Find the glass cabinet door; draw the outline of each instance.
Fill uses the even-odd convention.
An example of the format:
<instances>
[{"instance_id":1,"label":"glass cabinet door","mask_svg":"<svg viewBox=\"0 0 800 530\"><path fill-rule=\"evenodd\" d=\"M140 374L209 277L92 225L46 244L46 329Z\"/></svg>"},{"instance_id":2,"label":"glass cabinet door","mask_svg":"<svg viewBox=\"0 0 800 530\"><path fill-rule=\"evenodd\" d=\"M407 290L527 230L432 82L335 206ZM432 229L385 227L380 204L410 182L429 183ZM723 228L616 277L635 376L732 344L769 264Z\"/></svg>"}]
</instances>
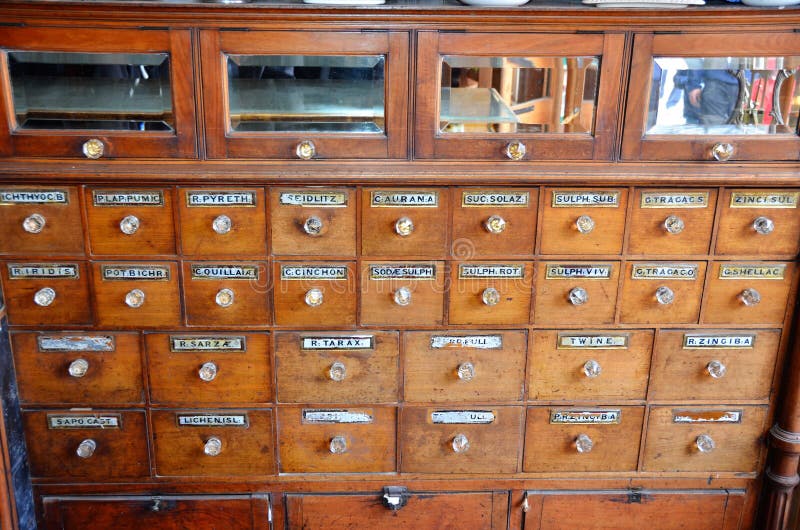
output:
<instances>
[{"instance_id":1,"label":"glass cabinet door","mask_svg":"<svg viewBox=\"0 0 800 530\"><path fill-rule=\"evenodd\" d=\"M800 33L770 33L748 33L746 37L730 34L636 35L623 143L623 157L627 159L736 161L749 160L800 160Z\"/></svg>"},{"instance_id":2,"label":"glass cabinet door","mask_svg":"<svg viewBox=\"0 0 800 530\"><path fill-rule=\"evenodd\" d=\"M401 32L241 32L208 30L202 32L203 79L208 129L207 145L210 157L302 159L357 158L406 158L406 124L407 109L408 35Z\"/></svg>"},{"instance_id":3,"label":"glass cabinet door","mask_svg":"<svg viewBox=\"0 0 800 530\"><path fill-rule=\"evenodd\" d=\"M618 34L464 34L426 31L419 33L418 49L415 154L421 158L439 158L529 160L565 159L573 160L610 159L612 154L617 118L617 96L621 75L623 36Z\"/></svg>"},{"instance_id":4,"label":"glass cabinet door","mask_svg":"<svg viewBox=\"0 0 800 530\"><path fill-rule=\"evenodd\" d=\"M111 158L132 157L195 157L196 149L190 32L177 30L25 28L5 28L0 34L0 79L4 79L0 117L6 126L0 127L0 153L7 156Z\"/></svg>"}]
</instances>

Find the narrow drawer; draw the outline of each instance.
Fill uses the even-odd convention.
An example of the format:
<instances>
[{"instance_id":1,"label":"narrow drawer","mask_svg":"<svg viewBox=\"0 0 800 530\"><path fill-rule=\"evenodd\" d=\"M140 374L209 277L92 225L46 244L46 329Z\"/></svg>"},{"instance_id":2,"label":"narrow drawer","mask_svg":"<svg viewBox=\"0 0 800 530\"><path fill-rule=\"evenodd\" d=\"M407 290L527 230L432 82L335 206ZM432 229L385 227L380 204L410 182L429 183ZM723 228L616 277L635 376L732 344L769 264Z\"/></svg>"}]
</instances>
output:
<instances>
[{"instance_id":1,"label":"narrow drawer","mask_svg":"<svg viewBox=\"0 0 800 530\"><path fill-rule=\"evenodd\" d=\"M656 190L648 189L636 189L629 225L629 233L628 254L673 255L708 254L717 198L717 189Z\"/></svg>"},{"instance_id":2,"label":"narrow drawer","mask_svg":"<svg viewBox=\"0 0 800 530\"><path fill-rule=\"evenodd\" d=\"M725 191L721 198L722 209L719 224L716 248L716 254L763 255L797 255L800 243L800 216L797 212L800 190L772 189L753 190L749 189L734 189Z\"/></svg>"},{"instance_id":3,"label":"narrow drawer","mask_svg":"<svg viewBox=\"0 0 800 530\"><path fill-rule=\"evenodd\" d=\"M479 332L449 332L445 333L413 332L405 334L405 380L404 384L405 400L418 402L519 401L523 398L525 360L527 347L526 331L483 331Z\"/></svg>"},{"instance_id":4,"label":"narrow drawer","mask_svg":"<svg viewBox=\"0 0 800 530\"><path fill-rule=\"evenodd\" d=\"M181 322L181 309L179 289L178 268L176 262L144 262L130 263L108 262L93 262L94 303L97 313L97 321L100 326L131 327L139 328L146 327L162 328L179 326Z\"/></svg>"},{"instance_id":5,"label":"narrow drawer","mask_svg":"<svg viewBox=\"0 0 800 530\"><path fill-rule=\"evenodd\" d=\"M525 454L523 470L529 472L574 471L578 472L597 471L636 471L645 407L631 406L594 408L560 407L529 407L527 411Z\"/></svg>"},{"instance_id":6,"label":"narrow drawer","mask_svg":"<svg viewBox=\"0 0 800 530\"><path fill-rule=\"evenodd\" d=\"M279 262L274 264L273 278L275 306L275 316L277 325L322 326L351 326L356 323L357 295L355 264L351 262Z\"/></svg>"},{"instance_id":7,"label":"narrow drawer","mask_svg":"<svg viewBox=\"0 0 800 530\"><path fill-rule=\"evenodd\" d=\"M400 262L362 262L361 279L361 324L441 325L443 318L445 262L424 262L420 263Z\"/></svg>"},{"instance_id":8,"label":"narrow drawer","mask_svg":"<svg viewBox=\"0 0 800 530\"><path fill-rule=\"evenodd\" d=\"M85 262L35 262L14 262L3 263L0 269L10 324L21 325L71 325L90 324L92 320L92 312L89 300L89 291L87 275L87 267Z\"/></svg>"},{"instance_id":9,"label":"narrow drawer","mask_svg":"<svg viewBox=\"0 0 800 530\"><path fill-rule=\"evenodd\" d=\"M344 333L280 332L275 334L275 354L276 360L278 400L285 403L377 403L398 401L399 355L398 333L394 332L360 332Z\"/></svg>"},{"instance_id":10,"label":"narrow drawer","mask_svg":"<svg viewBox=\"0 0 800 530\"><path fill-rule=\"evenodd\" d=\"M139 334L130 333L38 333L21 332L12 334L14 361L21 403L86 405L91 404L141 404L144 400Z\"/></svg>"},{"instance_id":11,"label":"narrow drawer","mask_svg":"<svg viewBox=\"0 0 800 530\"><path fill-rule=\"evenodd\" d=\"M795 264L790 262L713 262L711 266L711 275L708 286L703 319L704 323L719 324L782 324L786 314L786 307L795 271Z\"/></svg>"},{"instance_id":12,"label":"narrow drawer","mask_svg":"<svg viewBox=\"0 0 800 530\"><path fill-rule=\"evenodd\" d=\"M560 324L566 322L578 324L604 324L613 323L616 309L620 266L619 262L605 262L601 263L589 262L574 263L570 262L544 262L539 264L535 289L534 321L539 324Z\"/></svg>"},{"instance_id":13,"label":"narrow drawer","mask_svg":"<svg viewBox=\"0 0 800 530\"><path fill-rule=\"evenodd\" d=\"M356 253L356 196L354 190L345 188L272 188L270 192L270 214L273 254L283 256L304 255L354 257Z\"/></svg>"},{"instance_id":14,"label":"narrow drawer","mask_svg":"<svg viewBox=\"0 0 800 530\"><path fill-rule=\"evenodd\" d=\"M542 207L540 253L545 254L577 254L581 255L600 254L619 254L622 248L627 202L627 189L620 189L545 188L543 196Z\"/></svg>"},{"instance_id":15,"label":"narrow drawer","mask_svg":"<svg viewBox=\"0 0 800 530\"><path fill-rule=\"evenodd\" d=\"M269 270L266 262L202 261L187 262L182 263L186 318L189 325L208 326L267 326L271 320L268 289L269 283Z\"/></svg>"},{"instance_id":16,"label":"narrow drawer","mask_svg":"<svg viewBox=\"0 0 800 530\"><path fill-rule=\"evenodd\" d=\"M620 321L624 323L694 323L698 321L706 268L706 262L628 262L626 268L622 289Z\"/></svg>"},{"instance_id":17,"label":"narrow drawer","mask_svg":"<svg viewBox=\"0 0 800 530\"><path fill-rule=\"evenodd\" d=\"M0 189L0 233L4 234L0 242L0 254L30 254L34 253L63 254L83 253L84 249L83 233L80 206L80 194L77 187L42 188L6 186Z\"/></svg>"},{"instance_id":18,"label":"narrow drawer","mask_svg":"<svg viewBox=\"0 0 800 530\"><path fill-rule=\"evenodd\" d=\"M280 471L285 473L354 472L393 472L396 468L395 442L396 438L396 409L391 407L325 408L283 407L278 410Z\"/></svg>"},{"instance_id":19,"label":"narrow drawer","mask_svg":"<svg viewBox=\"0 0 800 530\"><path fill-rule=\"evenodd\" d=\"M449 292L449 320L451 324L527 324L530 318L531 292L533 266L531 262L471 262L452 264L451 286Z\"/></svg>"}]
</instances>

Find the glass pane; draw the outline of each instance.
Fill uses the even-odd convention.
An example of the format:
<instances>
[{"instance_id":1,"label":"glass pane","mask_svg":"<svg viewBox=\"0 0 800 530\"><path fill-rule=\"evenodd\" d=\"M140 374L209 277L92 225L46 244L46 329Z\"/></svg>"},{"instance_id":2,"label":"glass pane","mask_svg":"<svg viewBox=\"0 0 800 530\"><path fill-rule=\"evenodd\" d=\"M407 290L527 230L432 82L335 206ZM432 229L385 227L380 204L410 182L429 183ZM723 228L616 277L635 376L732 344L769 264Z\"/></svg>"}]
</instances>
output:
<instances>
[{"instance_id":1,"label":"glass pane","mask_svg":"<svg viewBox=\"0 0 800 530\"><path fill-rule=\"evenodd\" d=\"M230 129L234 132L365 133L382 133L385 129L384 56L269 56L229 55L227 60Z\"/></svg>"},{"instance_id":2,"label":"glass pane","mask_svg":"<svg viewBox=\"0 0 800 530\"><path fill-rule=\"evenodd\" d=\"M444 56L442 60L442 86L440 106L440 132L447 133L592 133L596 109L599 59L595 57L490 57Z\"/></svg>"},{"instance_id":3,"label":"glass pane","mask_svg":"<svg viewBox=\"0 0 800 530\"><path fill-rule=\"evenodd\" d=\"M800 109L800 85L797 81L800 57L724 57L692 58L664 57L654 60L647 128L647 134L693 134L734 135L797 134Z\"/></svg>"},{"instance_id":4,"label":"glass pane","mask_svg":"<svg viewBox=\"0 0 800 530\"><path fill-rule=\"evenodd\" d=\"M8 58L14 109L18 127L22 129L82 129L153 131L170 131L175 129L170 82L169 59L168 54L120 54L8 51Z\"/></svg>"}]
</instances>

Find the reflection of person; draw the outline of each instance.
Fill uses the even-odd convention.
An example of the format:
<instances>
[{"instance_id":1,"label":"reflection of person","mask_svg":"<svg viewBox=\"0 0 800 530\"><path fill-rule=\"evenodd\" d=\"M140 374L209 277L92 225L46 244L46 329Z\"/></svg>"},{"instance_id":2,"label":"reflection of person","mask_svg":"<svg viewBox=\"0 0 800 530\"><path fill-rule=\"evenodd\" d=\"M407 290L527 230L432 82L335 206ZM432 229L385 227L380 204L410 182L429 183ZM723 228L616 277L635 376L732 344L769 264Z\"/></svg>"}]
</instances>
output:
<instances>
[{"instance_id":1,"label":"reflection of person","mask_svg":"<svg viewBox=\"0 0 800 530\"><path fill-rule=\"evenodd\" d=\"M730 70L714 69L716 70L688 70L685 85L685 92L689 105L696 109L699 117L699 122L704 125L717 125L729 123L736 106L739 96L739 81L734 73Z\"/></svg>"}]
</instances>

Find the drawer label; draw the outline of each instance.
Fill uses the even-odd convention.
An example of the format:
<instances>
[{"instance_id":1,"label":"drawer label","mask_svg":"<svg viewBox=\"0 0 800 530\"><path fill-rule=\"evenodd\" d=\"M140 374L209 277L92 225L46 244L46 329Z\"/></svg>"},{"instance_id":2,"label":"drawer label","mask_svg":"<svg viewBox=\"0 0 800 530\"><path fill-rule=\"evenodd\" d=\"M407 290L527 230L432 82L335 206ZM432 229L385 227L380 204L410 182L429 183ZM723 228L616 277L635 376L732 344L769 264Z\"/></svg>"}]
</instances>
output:
<instances>
[{"instance_id":1,"label":"drawer label","mask_svg":"<svg viewBox=\"0 0 800 530\"><path fill-rule=\"evenodd\" d=\"M40 352L74 352L78 351L99 352L109 352L115 350L115 342L113 336L95 336L73 335L60 335L56 336L42 335L37 337L38 348Z\"/></svg>"},{"instance_id":2,"label":"drawer label","mask_svg":"<svg viewBox=\"0 0 800 530\"><path fill-rule=\"evenodd\" d=\"M162 206L164 203L163 196L163 192L159 190L153 191L103 191L93 190L92 194L94 206L130 206L134 205L141 206Z\"/></svg>"},{"instance_id":3,"label":"drawer label","mask_svg":"<svg viewBox=\"0 0 800 530\"><path fill-rule=\"evenodd\" d=\"M619 206L619 191L552 191L552 207L613 207L615 208Z\"/></svg>"},{"instance_id":4,"label":"drawer label","mask_svg":"<svg viewBox=\"0 0 800 530\"><path fill-rule=\"evenodd\" d=\"M7 264L9 279L53 278L64 279L79 279L79 269L77 264L20 264L10 263Z\"/></svg>"},{"instance_id":5,"label":"drawer label","mask_svg":"<svg viewBox=\"0 0 800 530\"><path fill-rule=\"evenodd\" d=\"M434 191L411 191L407 192L395 191L371 191L371 207L438 207L438 192Z\"/></svg>"},{"instance_id":6,"label":"drawer label","mask_svg":"<svg viewBox=\"0 0 800 530\"><path fill-rule=\"evenodd\" d=\"M59 189L43 189L39 190L35 189L29 189L25 190L19 189L5 189L0 191L0 205L21 204L69 204L69 195L68 191Z\"/></svg>"},{"instance_id":7,"label":"drawer label","mask_svg":"<svg viewBox=\"0 0 800 530\"><path fill-rule=\"evenodd\" d=\"M493 411L481 410L440 410L431 413L431 420L433 424L492 424L497 417Z\"/></svg>"},{"instance_id":8,"label":"drawer label","mask_svg":"<svg viewBox=\"0 0 800 530\"><path fill-rule=\"evenodd\" d=\"M526 207L529 203L529 192L468 192L466 191L462 193L462 207L485 207L490 206L513 207Z\"/></svg>"},{"instance_id":9,"label":"drawer label","mask_svg":"<svg viewBox=\"0 0 800 530\"><path fill-rule=\"evenodd\" d=\"M741 423L743 412L742 410L674 410L672 411L673 417L673 423Z\"/></svg>"},{"instance_id":10,"label":"drawer label","mask_svg":"<svg viewBox=\"0 0 800 530\"><path fill-rule=\"evenodd\" d=\"M259 267L255 265L208 264L191 264L191 277L193 280L214 279L254 280L259 279Z\"/></svg>"},{"instance_id":11,"label":"drawer label","mask_svg":"<svg viewBox=\"0 0 800 530\"><path fill-rule=\"evenodd\" d=\"M641 208L707 208L709 204L709 192L642 192L640 204Z\"/></svg>"},{"instance_id":12,"label":"drawer label","mask_svg":"<svg viewBox=\"0 0 800 530\"><path fill-rule=\"evenodd\" d=\"M171 352L199 352L204 351L227 352L246 352L246 336L169 336Z\"/></svg>"},{"instance_id":13,"label":"drawer label","mask_svg":"<svg viewBox=\"0 0 800 530\"><path fill-rule=\"evenodd\" d=\"M684 334L683 349L704 349L708 348L743 349L753 349L756 338L756 334L727 334L723 335L709 334Z\"/></svg>"},{"instance_id":14,"label":"drawer label","mask_svg":"<svg viewBox=\"0 0 800 530\"><path fill-rule=\"evenodd\" d=\"M294 280L315 279L324 280L347 279L348 275L348 268L345 266L319 266L309 265L297 266L281 265L281 280Z\"/></svg>"},{"instance_id":15,"label":"drawer label","mask_svg":"<svg viewBox=\"0 0 800 530\"><path fill-rule=\"evenodd\" d=\"M484 264L459 264L459 279L487 278L492 279L502 279L507 278L516 279L520 279L524 277L524 265L506 265Z\"/></svg>"},{"instance_id":16,"label":"drawer label","mask_svg":"<svg viewBox=\"0 0 800 530\"><path fill-rule=\"evenodd\" d=\"M116 414L95 415L77 414L61 415L51 414L47 414L48 429L119 429L121 426L121 414Z\"/></svg>"},{"instance_id":17,"label":"drawer label","mask_svg":"<svg viewBox=\"0 0 800 530\"><path fill-rule=\"evenodd\" d=\"M583 425L600 424L619 424L621 421L621 409L597 410L561 410L551 409L550 414L550 424L579 424Z\"/></svg>"},{"instance_id":18,"label":"drawer label","mask_svg":"<svg viewBox=\"0 0 800 530\"><path fill-rule=\"evenodd\" d=\"M593 279L610 279L613 266L609 264L548 264L546 271L546 279L580 278Z\"/></svg>"},{"instance_id":19,"label":"drawer label","mask_svg":"<svg viewBox=\"0 0 800 530\"><path fill-rule=\"evenodd\" d=\"M102 276L104 280L136 280L165 281L170 279L170 271L168 266L152 265L140 265L142 266L126 265L121 266L113 265L101 265Z\"/></svg>"},{"instance_id":20,"label":"drawer label","mask_svg":"<svg viewBox=\"0 0 800 530\"><path fill-rule=\"evenodd\" d=\"M374 348L374 336L368 335L361 335L357 336L335 336L326 337L322 336L310 337L302 337L301 349L306 350L362 350Z\"/></svg>"},{"instance_id":21,"label":"drawer label","mask_svg":"<svg viewBox=\"0 0 800 530\"><path fill-rule=\"evenodd\" d=\"M177 426L182 427L190 426L207 427L249 427L248 414L176 414Z\"/></svg>"},{"instance_id":22,"label":"drawer label","mask_svg":"<svg viewBox=\"0 0 800 530\"><path fill-rule=\"evenodd\" d=\"M698 272L698 264L659 264L653 263L651 264L635 264L632 268L632 279L664 279L687 280L696 280Z\"/></svg>"},{"instance_id":23,"label":"drawer label","mask_svg":"<svg viewBox=\"0 0 800 530\"><path fill-rule=\"evenodd\" d=\"M302 423L313 424L369 424L373 423L373 416L371 410L355 410L333 409L302 409Z\"/></svg>"},{"instance_id":24,"label":"drawer label","mask_svg":"<svg viewBox=\"0 0 800 530\"><path fill-rule=\"evenodd\" d=\"M629 342L629 334L586 334L558 333L557 340L557 349L627 349Z\"/></svg>"},{"instance_id":25,"label":"drawer label","mask_svg":"<svg viewBox=\"0 0 800 530\"><path fill-rule=\"evenodd\" d=\"M430 280L435 278L436 270L436 266L432 264L431 265L421 264L403 264L399 265L389 264L384 265L370 265L370 279L375 280L404 279L417 279Z\"/></svg>"},{"instance_id":26,"label":"drawer label","mask_svg":"<svg viewBox=\"0 0 800 530\"><path fill-rule=\"evenodd\" d=\"M255 206L256 202L256 193L253 191L228 191L212 192L190 191L186 193L186 203L188 207L228 206Z\"/></svg>"},{"instance_id":27,"label":"drawer label","mask_svg":"<svg viewBox=\"0 0 800 530\"><path fill-rule=\"evenodd\" d=\"M798 204L798 199L800 196L800 192L781 192L764 191L760 192L733 192L731 195L730 208L796 208Z\"/></svg>"},{"instance_id":28,"label":"drawer label","mask_svg":"<svg viewBox=\"0 0 800 530\"><path fill-rule=\"evenodd\" d=\"M332 191L305 191L301 192L282 192L279 196L279 201L281 205L290 205L306 207L342 207L347 206L348 195L344 192Z\"/></svg>"},{"instance_id":29,"label":"drawer label","mask_svg":"<svg viewBox=\"0 0 800 530\"><path fill-rule=\"evenodd\" d=\"M430 347L434 349L468 348L481 349L502 349L503 345L502 335L465 335L459 336L447 335L445 336L432 336L430 339Z\"/></svg>"},{"instance_id":30,"label":"drawer label","mask_svg":"<svg viewBox=\"0 0 800 530\"><path fill-rule=\"evenodd\" d=\"M746 279L769 280L784 280L785 274L786 264L756 265L758 264L742 264L728 265L722 264L719 270L719 279Z\"/></svg>"}]
</instances>

